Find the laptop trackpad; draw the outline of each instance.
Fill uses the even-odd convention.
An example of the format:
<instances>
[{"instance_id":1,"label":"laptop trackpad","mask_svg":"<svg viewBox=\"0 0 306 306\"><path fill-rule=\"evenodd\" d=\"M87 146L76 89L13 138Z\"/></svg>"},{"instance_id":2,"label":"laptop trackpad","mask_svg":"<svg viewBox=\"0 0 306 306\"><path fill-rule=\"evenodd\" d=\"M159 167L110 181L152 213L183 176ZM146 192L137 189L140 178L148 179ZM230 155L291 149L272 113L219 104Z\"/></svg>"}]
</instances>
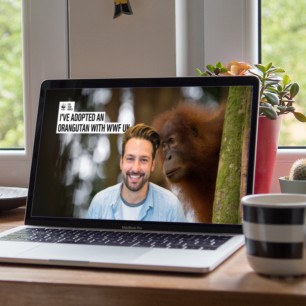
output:
<instances>
[{"instance_id":1,"label":"laptop trackpad","mask_svg":"<svg viewBox=\"0 0 306 306\"><path fill-rule=\"evenodd\" d=\"M30 250L24 252L19 256L23 258L33 259L69 261L96 262L102 262L109 263L113 262L122 263L128 263L134 260L140 256L150 251L150 249L117 247L107 246L76 245L60 244L42 244Z\"/></svg>"}]
</instances>

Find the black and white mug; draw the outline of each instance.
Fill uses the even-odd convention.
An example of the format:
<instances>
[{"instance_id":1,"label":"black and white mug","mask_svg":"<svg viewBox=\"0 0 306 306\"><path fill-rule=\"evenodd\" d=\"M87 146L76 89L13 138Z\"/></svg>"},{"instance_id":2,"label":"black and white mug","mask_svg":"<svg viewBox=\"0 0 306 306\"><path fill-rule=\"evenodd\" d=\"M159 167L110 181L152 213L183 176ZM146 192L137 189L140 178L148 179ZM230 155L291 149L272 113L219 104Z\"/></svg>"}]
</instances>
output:
<instances>
[{"instance_id":1,"label":"black and white mug","mask_svg":"<svg viewBox=\"0 0 306 306\"><path fill-rule=\"evenodd\" d=\"M247 257L250 264L256 273L273 276L297 276L306 274L306 195L296 194L257 194L243 197L241 200L243 212L243 230L245 238Z\"/></svg>"}]
</instances>

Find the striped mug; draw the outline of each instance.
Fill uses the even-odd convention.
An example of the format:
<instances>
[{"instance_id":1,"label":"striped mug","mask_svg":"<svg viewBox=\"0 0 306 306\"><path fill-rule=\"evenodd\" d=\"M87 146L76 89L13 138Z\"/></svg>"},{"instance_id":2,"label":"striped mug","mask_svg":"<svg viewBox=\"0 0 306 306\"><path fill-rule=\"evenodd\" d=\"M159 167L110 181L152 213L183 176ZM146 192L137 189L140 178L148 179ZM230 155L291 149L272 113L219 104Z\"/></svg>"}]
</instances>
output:
<instances>
[{"instance_id":1,"label":"striped mug","mask_svg":"<svg viewBox=\"0 0 306 306\"><path fill-rule=\"evenodd\" d=\"M243 215L243 232L245 236L245 240L247 256L249 262L254 271L260 274L272 276L298 276L306 274L306 215L305 211L306 205L306 195L296 194L258 194L244 196L241 200Z\"/></svg>"}]
</instances>

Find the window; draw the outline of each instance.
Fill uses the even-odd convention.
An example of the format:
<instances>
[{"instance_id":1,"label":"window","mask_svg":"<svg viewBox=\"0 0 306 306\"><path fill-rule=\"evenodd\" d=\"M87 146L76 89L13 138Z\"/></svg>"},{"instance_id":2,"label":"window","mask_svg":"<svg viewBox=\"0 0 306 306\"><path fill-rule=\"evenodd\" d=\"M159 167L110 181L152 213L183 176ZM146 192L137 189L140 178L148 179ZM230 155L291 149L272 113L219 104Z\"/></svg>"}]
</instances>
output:
<instances>
[{"instance_id":1,"label":"window","mask_svg":"<svg viewBox=\"0 0 306 306\"><path fill-rule=\"evenodd\" d=\"M3 0L0 3L0 8L9 3L22 3L23 17L23 64L24 72L18 71L19 81L23 78L25 118L25 136L24 145L18 145L26 150L0 150L0 185L7 186L27 186L29 178L32 148L34 138L39 90L41 82L46 79L70 77L71 63L69 59L70 47L69 42L74 38L69 35L69 26L68 9L70 4L83 7L84 0ZM176 73L180 76L196 76L195 69L220 60L225 63L235 59L246 61L250 63L258 62L257 45L258 18L257 14L258 0L195 0L191 1L181 0L168 0L167 5L175 2L175 7L182 15L178 19L181 29L176 24L177 32L177 46L173 45L173 54L177 62ZM135 2L133 9L134 15L121 17L113 22L126 24L125 28L129 29L129 23L136 23L141 26L143 18L143 9L147 9L145 2L149 0ZM112 18L113 14L113 3L109 1L92 1L97 5L101 5L101 19ZM110 62L108 66L103 68L102 77L111 77L119 74L123 71L121 65L114 65ZM292 157L285 152L280 164L275 167L281 172L276 177L284 174L291 163L296 156ZM98 35L100 31L108 32L108 28L97 28L90 14L83 14L80 18L88 18L88 23L92 24L92 29L86 35ZM154 0L155 9L164 10L164 0ZM130 51L129 44L134 43L127 40L121 45L125 53ZM299 76L292 75L301 85L300 99L302 100L303 85ZM144 73L141 66L135 65L134 70L139 76ZM6 17L12 19L11 15L1 11L0 20ZM292 6L296 7L306 0L297 0ZM0 96L3 87L0 67ZM298 128L294 132L300 131L306 124L298 124ZM301 51L300 60L301 64L305 53ZM277 1L261 0L264 4ZM263 47L263 60L266 61L265 52ZM16 112L16 108L10 108L10 112ZM291 41L285 42L284 46L290 45ZM150 64L156 66L157 59ZM138 56L146 57L146 52ZM173 76L173 71L168 71L169 75ZM287 65L280 62L278 64L287 67ZM299 17L300 22L306 19ZM306 11L299 8L299 12ZM283 5L278 4L278 9ZM172 12L178 16L178 12ZM161 22L157 18L155 22ZM297 38L297 42L303 40ZM292 46L288 52L292 52ZM101 56L107 56L101 52ZM298 152L298 158L302 154ZM276 3L285 2L280 0ZM3 121L1 116L0 125ZM92 5L87 6L92 9ZM150 18L154 16L150 13Z\"/></svg>"},{"instance_id":2,"label":"window","mask_svg":"<svg viewBox=\"0 0 306 306\"><path fill-rule=\"evenodd\" d=\"M2 0L0 4L0 119L0 149L17 148L24 148L24 131L23 108L23 90L22 77L23 73L22 68L22 24L21 20L22 4L22 0Z\"/></svg>"},{"instance_id":3,"label":"window","mask_svg":"<svg viewBox=\"0 0 306 306\"><path fill-rule=\"evenodd\" d=\"M20 69L17 73L19 81L23 81L24 93L23 106L25 110L24 119L24 128L22 130L25 136L23 146L19 146L20 150L12 150L12 146L4 150L0 148L0 186L16 186L25 187L28 185L31 165L32 149L34 138L40 86L41 82L46 79L64 78L68 78L68 59L67 16L67 0L4 0L0 2L0 10L4 7L3 4L12 3L20 3L20 22L22 18L23 63L20 57L20 61L23 65L23 73ZM12 22L12 14L1 12L0 21L6 16ZM14 112L17 110L11 105L8 112ZM0 81L0 89L3 85L1 79ZM13 56L11 51L7 54ZM0 43L3 44L2 37ZM1 116L0 126L2 122Z\"/></svg>"},{"instance_id":4,"label":"window","mask_svg":"<svg viewBox=\"0 0 306 306\"><path fill-rule=\"evenodd\" d=\"M295 108L306 115L306 75L304 71L304 64L306 57L306 47L305 43L306 31L306 24L305 20L306 4L306 0L295 0L293 5L292 0L261 0L261 43L262 63L267 64L272 61L274 65L284 68L293 81L297 82L300 86L300 91L297 96ZM281 132L279 142L279 146L306 146L306 123L301 123L295 119L293 115L289 114L282 117L282 121Z\"/></svg>"}]
</instances>

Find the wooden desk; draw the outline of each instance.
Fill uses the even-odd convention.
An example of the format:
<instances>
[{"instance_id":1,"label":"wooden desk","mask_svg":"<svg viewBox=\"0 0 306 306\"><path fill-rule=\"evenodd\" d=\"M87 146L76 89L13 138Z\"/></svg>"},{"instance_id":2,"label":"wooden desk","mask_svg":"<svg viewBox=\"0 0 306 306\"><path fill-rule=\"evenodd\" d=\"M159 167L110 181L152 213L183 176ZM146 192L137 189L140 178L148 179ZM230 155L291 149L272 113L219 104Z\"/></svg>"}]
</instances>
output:
<instances>
[{"instance_id":1,"label":"wooden desk","mask_svg":"<svg viewBox=\"0 0 306 306\"><path fill-rule=\"evenodd\" d=\"M244 247L209 275L204 275L127 271L119 270L67 268L0 264L0 306L13 305L63 305L67 306L109 305L119 306L123 305L140 306L159 305L209 305L227 306L236 305L245 306L286 305L291 306L306 305L306 277L298 278L289 280L273 279L256 275L247 263ZM22 223L24 209L20 208L15 210L0 214L0 231Z\"/></svg>"}]
</instances>

